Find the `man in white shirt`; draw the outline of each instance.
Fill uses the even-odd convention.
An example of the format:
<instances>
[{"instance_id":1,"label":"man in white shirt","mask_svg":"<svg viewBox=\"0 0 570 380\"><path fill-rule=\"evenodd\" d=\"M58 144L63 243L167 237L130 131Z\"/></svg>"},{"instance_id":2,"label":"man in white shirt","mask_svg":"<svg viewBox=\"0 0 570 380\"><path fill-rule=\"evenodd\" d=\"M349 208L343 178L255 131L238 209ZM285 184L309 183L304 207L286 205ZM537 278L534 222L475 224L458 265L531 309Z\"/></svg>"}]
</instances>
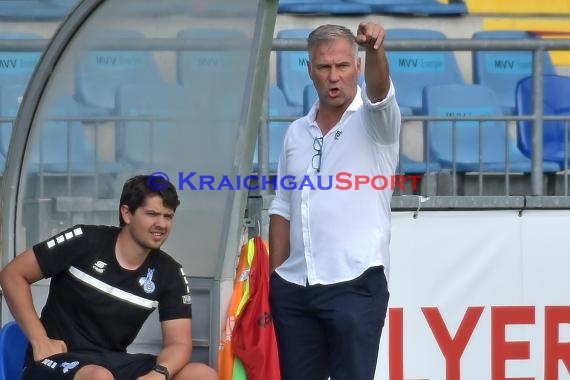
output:
<instances>
[{"instance_id":1,"label":"man in white shirt","mask_svg":"<svg viewBox=\"0 0 570 380\"><path fill-rule=\"evenodd\" d=\"M347 28L335 25L323 25L314 30L308 37L309 64L308 70L319 97L307 115L292 123L286 134L278 168L278 178L294 178L297 185L278 188L270 210L270 227L269 231L271 275L270 301L277 335L283 380L311 379L358 380L373 379L389 296L386 277L389 268L390 204L393 187L384 185L383 181L391 182L397 165L401 116L396 100L383 45L384 29L374 22L361 22L355 35ZM361 90L357 84L362 62L357 53L359 45L365 49L364 85Z\"/></svg>"}]
</instances>

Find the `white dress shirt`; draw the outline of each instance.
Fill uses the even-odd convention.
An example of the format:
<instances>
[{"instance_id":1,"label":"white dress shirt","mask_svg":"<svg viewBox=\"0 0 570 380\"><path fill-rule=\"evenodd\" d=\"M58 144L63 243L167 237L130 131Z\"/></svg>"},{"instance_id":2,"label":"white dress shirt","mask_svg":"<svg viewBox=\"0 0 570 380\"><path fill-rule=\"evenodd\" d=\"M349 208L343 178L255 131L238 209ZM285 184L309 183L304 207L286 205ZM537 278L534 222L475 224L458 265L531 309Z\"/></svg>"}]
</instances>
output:
<instances>
[{"instance_id":1,"label":"white dress shirt","mask_svg":"<svg viewBox=\"0 0 570 380\"><path fill-rule=\"evenodd\" d=\"M293 122L287 130L279 162L278 173L278 189L269 211L270 215L279 215L290 221L290 257L275 270L283 279L299 285L330 284L355 279L370 267L383 265L387 274L389 267L390 222L392 189L390 183L384 190L378 190L369 184L362 184L356 189L356 175L364 179L379 176L391 180L398 162L399 138L401 118L392 83L386 99L373 104L366 95L365 87L359 88L356 96L337 124L324 137L315 121L319 103L315 103L307 115ZM322 153L319 173L316 169L318 158L312 158L317 152L314 148L315 138L323 137ZM286 189L279 186L279 179L294 175L296 187L289 184ZM378 179L374 184L381 187L384 183Z\"/></svg>"}]
</instances>

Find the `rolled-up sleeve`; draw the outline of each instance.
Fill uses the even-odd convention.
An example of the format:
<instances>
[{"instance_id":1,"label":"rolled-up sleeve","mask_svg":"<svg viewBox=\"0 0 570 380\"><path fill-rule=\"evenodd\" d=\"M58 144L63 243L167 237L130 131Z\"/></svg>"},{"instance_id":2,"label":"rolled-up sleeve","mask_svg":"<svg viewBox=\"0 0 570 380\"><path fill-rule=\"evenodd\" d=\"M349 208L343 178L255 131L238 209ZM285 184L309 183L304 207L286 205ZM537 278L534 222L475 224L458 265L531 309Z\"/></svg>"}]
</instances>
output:
<instances>
[{"instance_id":1,"label":"rolled-up sleeve","mask_svg":"<svg viewBox=\"0 0 570 380\"><path fill-rule=\"evenodd\" d=\"M281 188L281 179L285 176L287 164L286 154L287 148L287 136L286 134L283 144L278 165L275 196L268 211L269 215L279 215L288 220L290 220L291 214L290 216L291 191Z\"/></svg>"},{"instance_id":2,"label":"rolled-up sleeve","mask_svg":"<svg viewBox=\"0 0 570 380\"><path fill-rule=\"evenodd\" d=\"M367 95L364 83L361 93L361 96L364 104L365 116L367 120L365 124L370 136L380 144L385 145L391 145L399 141L401 122L401 114L395 96L395 90L392 82L390 79L390 88L388 94L383 100L373 103Z\"/></svg>"}]
</instances>

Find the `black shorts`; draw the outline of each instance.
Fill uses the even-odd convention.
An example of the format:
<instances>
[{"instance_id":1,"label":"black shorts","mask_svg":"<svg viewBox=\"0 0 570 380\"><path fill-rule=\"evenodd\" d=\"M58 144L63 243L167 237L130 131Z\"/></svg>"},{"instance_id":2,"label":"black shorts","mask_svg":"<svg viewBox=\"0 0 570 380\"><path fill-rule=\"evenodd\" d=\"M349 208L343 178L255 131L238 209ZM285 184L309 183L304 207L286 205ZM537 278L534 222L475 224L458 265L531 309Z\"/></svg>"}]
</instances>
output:
<instances>
[{"instance_id":1,"label":"black shorts","mask_svg":"<svg viewBox=\"0 0 570 380\"><path fill-rule=\"evenodd\" d=\"M151 371L156 363L156 356L149 354L135 354L116 352L69 352L51 356L45 359L30 364L23 369L22 380L68 380L73 378L79 369L87 365L97 365L105 368L109 370L117 380L135 380L139 377Z\"/></svg>"}]
</instances>

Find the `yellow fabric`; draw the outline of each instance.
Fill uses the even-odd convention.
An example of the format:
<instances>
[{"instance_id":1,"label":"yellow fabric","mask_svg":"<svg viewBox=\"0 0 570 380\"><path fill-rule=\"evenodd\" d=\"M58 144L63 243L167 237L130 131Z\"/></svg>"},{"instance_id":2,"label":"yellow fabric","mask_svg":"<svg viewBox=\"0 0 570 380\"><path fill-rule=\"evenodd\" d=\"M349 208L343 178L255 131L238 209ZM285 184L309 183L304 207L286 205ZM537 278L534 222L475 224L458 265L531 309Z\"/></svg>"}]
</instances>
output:
<instances>
[{"instance_id":1,"label":"yellow fabric","mask_svg":"<svg viewBox=\"0 0 570 380\"><path fill-rule=\"evenodd\" d=\"M247 380L245 369L240 361L233 353L231 349L231 335L236 319L243 309L250 297L250 289L249 274L255 253L255 240L252 238L241 247L239 260L234 281L234 286L231 298L225 325L222 331L219 349L218 366L218 374L220 380ZM264 240L263 242L268 253L268 242Z\"/></svg>"},{"instance_id":2,"label":"yellow fabric","mask_svg":"<svg viewBox=\"0 0 570 380\"><path fill-rule=\"evenodd\" d=\"M244 284L243 291L243 295L239 304L237 307L237 311L236 315L239 315L243 308L249 298L250 291L249 286L249 276ZM250 239L247 244L247 265L248 271L251 267L251 265L255 253L255 249L254 240Z\"/></svg>"},{"instance_id":3,"label":"yellow fabric","mask_svg":"<svg viewBox=\"0 0 570 380\"><path fill-rule=\"evenodd\" d=\"M570 14L570 2L567 0L486 0L467 0L466 3L470 13L499 14L550 14L555 15Z\"/></svg>"},{"instance_id":4,"label":"yellow fabric","mask_svg":"<svg viewBox=\"0 0 570 380\"><path fill-rule=\"evenodd\" d=\"M500 17L496 18L485 18L483 21L483 30L517 30L541 32L551 32L570 33L570 18L562 18L518 17L505 18Z\"/></svg>"},{"instance_id":5,"label":"yellow fabric","mask_svg":"<svg viewBox=\"0 0 570 380\"><path fill-rule=\"evenodd\" d=\"M218 374L220 380L245 380L245 375L241 376L242 371L240 372L239 368L243 368L240 363L236 364L235 361L239 361L232 352L231 345L231 337L236 318L249 297L249 273L253 256L251 252L251 241L242 246L235 277L233 290L229 305L225 324L221 332L221 338L219 347L218 364Z\"/></svg>"}]
</instances>

